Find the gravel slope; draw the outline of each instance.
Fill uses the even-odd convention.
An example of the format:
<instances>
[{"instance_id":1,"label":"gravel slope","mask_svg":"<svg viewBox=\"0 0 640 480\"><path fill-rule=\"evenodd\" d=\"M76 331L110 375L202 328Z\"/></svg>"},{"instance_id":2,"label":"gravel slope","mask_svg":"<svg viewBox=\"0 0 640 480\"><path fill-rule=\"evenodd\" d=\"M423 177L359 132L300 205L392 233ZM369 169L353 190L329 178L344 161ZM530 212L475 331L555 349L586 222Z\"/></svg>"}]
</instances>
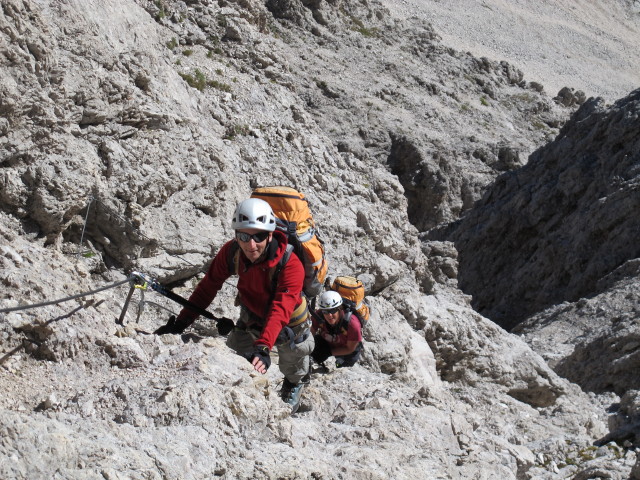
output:
<instances>
[{"instance_id":1,"label":"gravel slope","mask_svg":"<svg viewBox=\"0 0 640 480\"><path fill-rule=\"evenodd\" d=\"M544 85L546 93L554 95L565 86L584 91L588 97L599 96L610 102L622 97L640 86L640 10L640 2L627 0L573 0L562 2L551 0L538 0L534 2L523 0L452 0L383 0L384 4L399 18L415 16L433 24L445 45L495 60L507 60L522 70L527 81L536 81Z\"/></svg>"}]
</instances>

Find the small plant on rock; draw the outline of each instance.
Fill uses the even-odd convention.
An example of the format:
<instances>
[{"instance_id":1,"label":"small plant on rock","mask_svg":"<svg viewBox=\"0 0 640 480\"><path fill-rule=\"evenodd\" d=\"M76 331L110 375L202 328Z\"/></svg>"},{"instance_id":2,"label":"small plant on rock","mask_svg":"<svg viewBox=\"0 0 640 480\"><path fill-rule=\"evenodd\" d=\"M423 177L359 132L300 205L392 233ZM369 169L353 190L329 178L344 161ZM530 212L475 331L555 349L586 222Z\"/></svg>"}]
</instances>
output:
<instances>
[{"instance_id":1,"label":"small plant on rock","mask_svg":"<svg viewBox=\"0 0 640 480\"><path fill-rule=\"evenodd\" d=\"M225 92L231 92L232 90L231 86L227 84L220 82L216 80L210 80L207 82L207 86L209 86Z\"/></svg>"},{"instance_id":2,"label":"small plant on rock","mask_svg":"<svg viewBox=\"0 0 640 480\"><path fill-rule=\"evenodd\" d=\"M166 17L167 13L165 9L165 5L160 0L156 0L154 5L158 8L158 12L156 13L155 20L158 21Z\"/></svg>"},{"instance_id":3,"label":"small plant on rock","mask_svg":"<svg viewBox=\"0 0 640 480\"><path fill-rule=\"evenodd\" d=\"M231 140L240 135L245 135L243 136L249 135L250 129L248 125L244 124L235 124L229 127L228 127L223 138L226 139Z\"/></svg>"},{"instance_id":4,"label":"small plant on rock","mask_svg":"<svg viewBox=\"0 0 640 480\"><path fill-rule=\"evenodd\" d=\"M201 91L207 86L207 81L205 75L198 69L196 69L193 75L184 73L180 73L180 76L186 81L188 85Z\"/></svg>"},{"instance_id":5,"label":"small plant on rock","mask_svg":"<svg viewBox=\"0 0 640 480\"><path fill-rule=\"evenodd\" d=\"M172 50L178 46L178 43L175 37L173 37L170 41L166 43L166 46L170 49Z\"/></svg>"}]
</instances>

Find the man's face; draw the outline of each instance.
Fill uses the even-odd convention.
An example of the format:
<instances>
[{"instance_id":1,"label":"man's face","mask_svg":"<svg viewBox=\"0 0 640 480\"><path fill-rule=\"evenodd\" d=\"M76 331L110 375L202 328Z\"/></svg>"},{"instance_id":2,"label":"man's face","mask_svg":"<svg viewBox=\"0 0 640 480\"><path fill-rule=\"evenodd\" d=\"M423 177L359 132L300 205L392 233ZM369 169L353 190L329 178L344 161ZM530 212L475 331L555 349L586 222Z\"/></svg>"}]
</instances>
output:
<instances>
[{"instance_id":1,"label":"man's face","mask_svg":"<svg viewBox=\"0 0 640 480\"><path fill-rule=\"evenodd\" d=\"M255 263L263 254L269 241L272 239L272 233L256 229L244 229L236 231L236 238L241 249L250 262Z\"/></svg>"}]
</instances>

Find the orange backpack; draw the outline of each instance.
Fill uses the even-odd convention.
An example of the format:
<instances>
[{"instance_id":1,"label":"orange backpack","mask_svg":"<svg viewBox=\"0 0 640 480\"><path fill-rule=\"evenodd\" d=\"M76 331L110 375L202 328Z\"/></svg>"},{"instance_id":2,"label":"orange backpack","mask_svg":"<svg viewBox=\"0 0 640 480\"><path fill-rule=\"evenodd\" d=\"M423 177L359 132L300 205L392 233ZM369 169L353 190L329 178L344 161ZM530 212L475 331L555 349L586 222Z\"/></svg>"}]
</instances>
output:
<instances>
[{"instance_id":1,"label":"orange backpack","mask_svg":"<svg viewBox=\"0 0 640 480\"><path fill-rule=\"evenodd\" d=\"M363 329L368 322L370 317L370 310L365 298L365 289L363 283L357 278L349 276L337 276L331 284L330 290L338 292L345 302L345 304L353 310L361 320Z\"/></svg>"},{"instance_id":2,"label":"orange backpack","mask_svg":"<svg viewBox=\"0 0 640 480\"><path fill-rule=\"evenodd\" d=\"M322 289L328 269L323 242L319 237L317 229L309 208L308 202L303 194L292 188L284 186L256 187L252 193L251 198L259 198L269 203L276 217L277 228L288 236L289 244L293 246L294 252L300 259L305 269L305 277L303 291L307 297L312 298L319 294Z\"/></svg>"}]
</instances>

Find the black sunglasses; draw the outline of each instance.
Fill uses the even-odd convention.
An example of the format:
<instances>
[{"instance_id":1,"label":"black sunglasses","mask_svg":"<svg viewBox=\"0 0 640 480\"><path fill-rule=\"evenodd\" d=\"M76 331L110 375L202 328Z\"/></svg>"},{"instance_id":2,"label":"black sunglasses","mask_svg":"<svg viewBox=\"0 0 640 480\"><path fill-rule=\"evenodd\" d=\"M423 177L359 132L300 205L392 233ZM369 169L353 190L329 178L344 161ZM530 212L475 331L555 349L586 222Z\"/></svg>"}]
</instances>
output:
<instances>
[{"instance_id":1,"label":"black sunglasses","mask_svg":"<svg viewBox=\"0 0 640 480\"><path fill-rule=\"evenodd\" d=\"M236 238L240 241L246 243L253 239L255 243L260 243L266 240L271 232L265 231L254 234L250 234L243 232L236 232Z\"/></svg>"},{"instance_id":2,"label":"black sunglasses","mask_svg":"<svg viewBox=\"0 0 640 480\"><path fill-rule=\"evenodd\" d=\"M326 309L322 310L322 313L325 314L333 314L341 310L341 307L337 307L330 309Z\"/></svg>"}]
</instances>

